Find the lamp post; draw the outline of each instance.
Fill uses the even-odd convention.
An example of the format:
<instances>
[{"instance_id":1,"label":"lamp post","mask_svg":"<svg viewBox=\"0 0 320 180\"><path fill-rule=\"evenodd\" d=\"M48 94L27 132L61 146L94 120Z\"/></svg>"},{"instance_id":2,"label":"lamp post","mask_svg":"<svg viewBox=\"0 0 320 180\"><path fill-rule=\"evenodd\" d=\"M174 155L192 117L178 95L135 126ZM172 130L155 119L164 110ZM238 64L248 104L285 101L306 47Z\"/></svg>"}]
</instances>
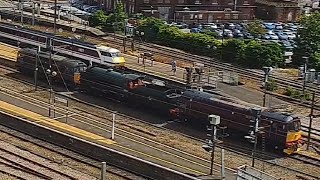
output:
<instances>
[{"instance_id":1,"label":"lamp post","mask_svg":"<svg viewBox=\"0 0 320 180\"><path fill-rule=\"evenodd\" d=\"M308 60L309 58L305 56L303 57L302 57L304 61L304 72L303 87L302 91L303 97L305 94L306 80L307 70L308 66L307 68L308 62Z\"/></svg>"},{"instance_id":2,"label":"lamp post","mask_svg":"<svg viewBox=\"0 0 320 180\"><path fill-rule=\"evenodd\" d=\"M211 152L211 160L210 171L210 175L213 175L213 169L214 157L215 145L217 141L217 127L220 123L220 116L214 115L210 115L208 116L209 124L207 127L207 131L208 131L207 137L210 139L206 139L206 142L208 142L201 147L208 152Z\"/></svg>"},{"instance_id":3,"label":"lamp post","mask_svg":"<svg viewBox=\"0 0 320 180\"><path fill-rule=\"evenodd\" d=\"M264 75L264 88L263 103L263 107L267 106L266 105L266 98L267 88L268 78L271 73L273 69L272 67L263 67Z\"/></svg>"}]
</instances>

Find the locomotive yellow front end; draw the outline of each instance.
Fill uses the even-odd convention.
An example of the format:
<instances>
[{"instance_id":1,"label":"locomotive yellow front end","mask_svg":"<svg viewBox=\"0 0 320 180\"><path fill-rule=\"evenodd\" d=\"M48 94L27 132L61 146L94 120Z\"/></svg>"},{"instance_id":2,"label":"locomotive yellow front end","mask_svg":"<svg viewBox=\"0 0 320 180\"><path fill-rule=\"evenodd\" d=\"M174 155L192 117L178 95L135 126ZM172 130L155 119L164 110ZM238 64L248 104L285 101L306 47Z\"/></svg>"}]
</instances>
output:
<instances>
[{"instance_id":1,"label":"locomotive yellow front end","mask_svg":"<svg viewBox=\"0 0 320 180\"><path fill-rule=\"evenodd\" d=\"M98 45L96 46L100 53L101 63L102 64L111 67L120 67L120 68L125 66L125 59L121 54L121 52L117 49L101 45Z\"/></svg>"},{"instance_id":2,"label":"locomotive yellow front end","mask_svg":"<svg viewBox=\"0 0 320 180\"><path fill-rule=\"evenodd\" d=\"M299 151L300 151L301 147L303 146L302 133L300 129L300 121L295 121L291 123L293 124L288 125L292 127L288 129L290 129L287 133L285 146L284 151L284 153L289 154L287 155L293 154Z\"/></svg>"},{"instance_id":3,"label":"locomotive yellow front end","mask_svg":"<svg viewBox=\"0 0 320 180\"><path fill-rule=\"evenodd\" d=\"M115 66L120 67L124 67L125 65L125 58L122 56L118 56L120 57L113 57L112 60L115 65Z\"/></svg>"}]
</instances>

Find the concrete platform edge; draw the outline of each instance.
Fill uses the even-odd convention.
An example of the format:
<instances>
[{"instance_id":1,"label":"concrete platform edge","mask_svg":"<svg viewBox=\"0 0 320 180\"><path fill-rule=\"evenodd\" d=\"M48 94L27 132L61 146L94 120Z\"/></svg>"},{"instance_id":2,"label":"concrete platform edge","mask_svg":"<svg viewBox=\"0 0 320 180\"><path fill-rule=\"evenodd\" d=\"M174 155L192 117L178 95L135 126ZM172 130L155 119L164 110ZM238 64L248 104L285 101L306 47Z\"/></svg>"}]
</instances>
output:
<instances>
[{"instance_id":1,"label":"concrete platform edge","mask_svg":"<svg viewBox=\"0 0 320 180\"><path fill-rule=\"evenodd\" d=\"M104 161L111 165L118 167L143 176L150 179L173 180L186 180L190 179L194 180L198 178L181 173L168 168L164 167L124 153L90 142L68 134L60 132L27 120L20 117L9 114L5 112L0 111L0 124L13 129L57 145L86 156L90 157L99 161Z\"/></svg>"}]
</instances>

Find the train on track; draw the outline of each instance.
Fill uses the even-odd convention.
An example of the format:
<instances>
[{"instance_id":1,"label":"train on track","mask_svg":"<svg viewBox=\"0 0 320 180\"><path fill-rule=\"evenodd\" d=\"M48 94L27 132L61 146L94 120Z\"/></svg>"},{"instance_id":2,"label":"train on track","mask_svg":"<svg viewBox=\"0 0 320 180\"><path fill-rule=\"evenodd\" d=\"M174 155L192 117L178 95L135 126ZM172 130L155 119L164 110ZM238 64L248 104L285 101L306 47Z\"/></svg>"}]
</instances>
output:
<instances>
[{"instance_id":1,"label":"train on track","mask_svg":"<svg viewBox=\"0 0 320 180\"><path fill-rule=\"evenodd\" d=\"M99 45L81 41L76 39L69 39L61 37L55 36L53 34L32 30L19 26L9 25L11 24L0 23L0 37L6 38L15 41L19 42L20 47L26 45L40 47L46 50L51 50L58 53L69 56L69 57L78 58L84 61L88 65L95 65L113 67L121 67L125 66L125 60L120 51L116 49L102 45Z\"/></svg>"},{"instance_id":2,"label":"train on track","mask_svg":"<svg viewBox=\"0 0 320 180\"><path fill-rule=\"evenodd\" d=\"M24 48L19 50L17 58L16 68L21 72L25 74L34 74L36 71L39 76L38 77L43 79L49 77L49 74L53 82L61 82L66 83L70 87L77 87L80 83L80 77L81 73L86 71L87 65L83 62L79 60L72 59L65 57L53 54L53 55L47 52L40 52L34 49Z\"/></svg>"},{"instance_id":3,"label":"train on track","mask_svg":"<svg viewBox=\"0 0 320 180\"><path fill-rule=\"evenodd\" d=\"M157 112L165 112L172 117L187 121L191 123L203 124L203 128L208 122L207 117L211 114L219 115L222 120L221 124L227 126L230 132L236 132L245 135L250 131L250 126L254 125L250 122L254 118L251 109L258 106L225 96L218 93L184 88L174 88L170 87L164 82L156 79L148 78L142 75L131 73L121 70L114 70L110 68L95 67L85 68L80 62L71 64L57 63L56 70L66 69L83 68L79 78L74 78L74 82L66 81L66 82L78 85L78 88L82 91L118 100L125 103L145 108L150 108L157 109ZM302 144L301 138L300 119L291 114L273 112L266 108L262 108L262 113L260 127L263 127L264 136L269 147L272 147L283 150L286 154L291 154L297 151ZM17 69L21 72L34 70L34 60L23 54L30 53L36 55L36 51L26 50L22 49L17 62ZM30 66L20 65L24 63Z\"/></svg>"}]
</instances>

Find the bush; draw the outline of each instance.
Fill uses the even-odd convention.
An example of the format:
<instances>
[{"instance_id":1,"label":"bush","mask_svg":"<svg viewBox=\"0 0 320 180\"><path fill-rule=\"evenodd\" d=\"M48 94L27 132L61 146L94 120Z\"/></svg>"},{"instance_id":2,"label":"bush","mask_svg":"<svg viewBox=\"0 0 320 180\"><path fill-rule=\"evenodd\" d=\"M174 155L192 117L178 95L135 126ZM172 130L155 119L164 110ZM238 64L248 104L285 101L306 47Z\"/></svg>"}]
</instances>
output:
<instances>
[{"instance_id":1,"label":"bush","mask_svg":"<svg viewBox=\"0 0 320 180\"><path fill-rule=\"evenodd\" d=\"M298 90L294 90L293 88L289 86L289 88L288 86L284 94L284 95L289 96L293 98L301 99L302 98L304 100L310 101L311 99L311 93L306 91L304 95Z\"/></svg>"},{"instance_id":2,"label":"bush","mask_svg":"<svg viewBox=\"0 0 320 180\"><path fill-rule=\"evenodd\" d=\"M195 54L218 58L222 57L222 61L239 64L251 68L261 68L264 66L277 66L275 67L283 66L285 61L283 57L283 51L280 45L276 43L261 43L254 40L248 41L236 39L227 40L223 43L219 40L215 39L214 34L209 32L201 33L182 33L177 27L165 25L161 20L149 17L141 21L137 29L139 31L143 31L145 34L144 38L149 41L186 51Z\"/></svg>"},{"instance_id":3,"label":"bush","mask_svg":"<svg viewBox=\"0 0 320 180\"><path fill-rule=\"evenodd\" d=\"M266 89L269 91L274 91L278 89L278 86L274 79L270 78L269 78L267 83L266 84Z\"/></svg>"}]
</instances>

